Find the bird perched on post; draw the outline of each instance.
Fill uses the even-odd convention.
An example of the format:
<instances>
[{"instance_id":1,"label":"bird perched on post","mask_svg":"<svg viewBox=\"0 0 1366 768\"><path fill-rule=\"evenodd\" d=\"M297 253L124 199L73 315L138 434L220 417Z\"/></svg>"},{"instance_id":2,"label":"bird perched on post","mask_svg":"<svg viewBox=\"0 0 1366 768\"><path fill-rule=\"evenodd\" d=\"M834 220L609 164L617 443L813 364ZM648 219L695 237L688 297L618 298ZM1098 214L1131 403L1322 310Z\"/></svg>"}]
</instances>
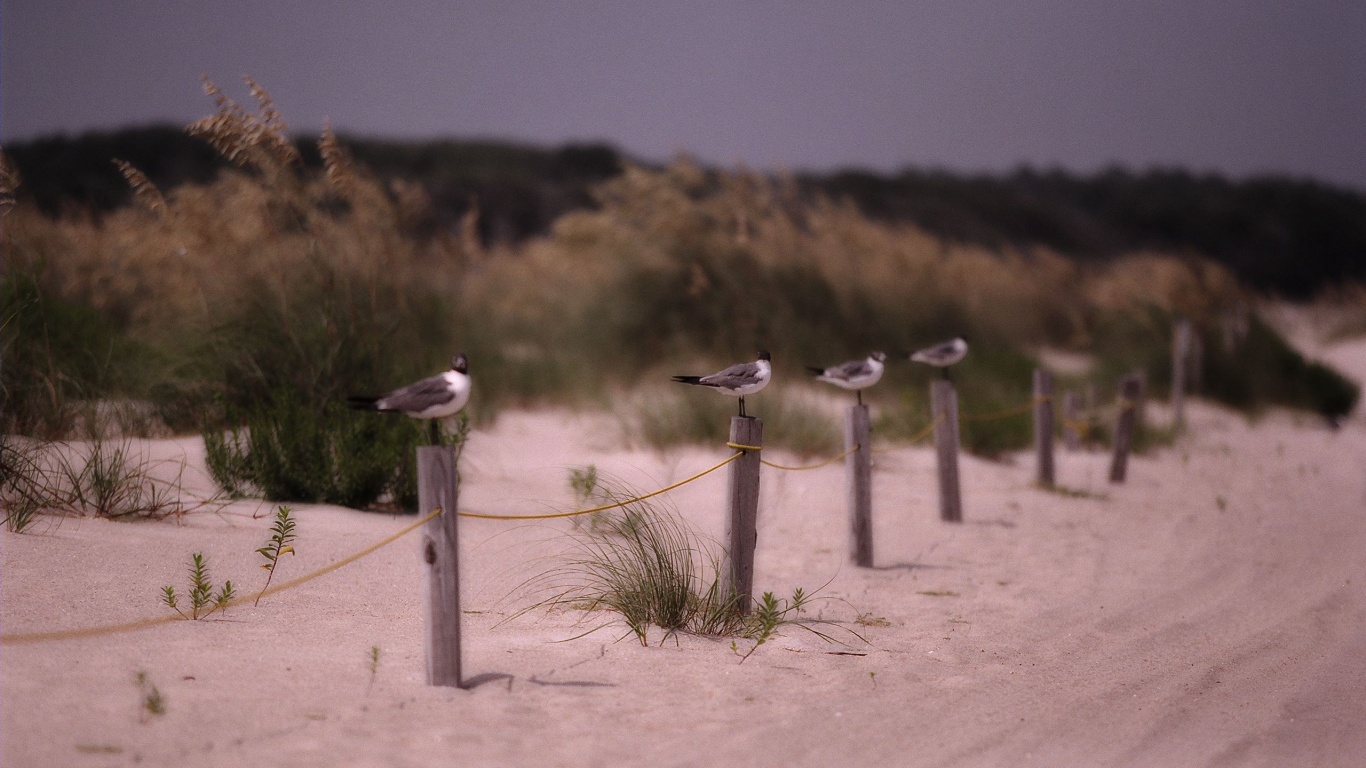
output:
<instances>
[{"instance_id":1,"label":"bird perched on post","mask_svg":"<svg viewBox=\"0 0 1366 768\"><path fill-rule=\"evenodd\" d=\"M968 350L968 344L966 338L960 336L918 351L910 355L910 360L941 368L944 379L949 379L948 367L962 360Z\"/></svg>"},{"instance_id":2,"label":"bird perched on post","mask_svg":"<svg viewBox=\"0 0 1366 768\"><path fill-rule=\"evenodd\" d=\"M813 374L817 380L823 381L848 390L856 391L859 405L862 405L861 394L862 390L875 384L881 379L884 369L885 354L880 351L873 351L866 359L849 361L827 368L808 366L807 370Z\"/></svg>"},{"instance_id":3,"label":"bird perched on post","mask_svg":"<svg viewBox=\"0 0 1366 768\"><path fill-rule=\"evenodd\" d=\"M760 391L769 383L772 374L770 354L766 351L760 351L755 362L736 364L716 373L704 376L673 376L671 380L682 383L710 387L723 394L739 397L739 416L746 417L744 396Z\"/></svg>"},{"instance_id":4,"label":"bird perched on post","mask_svg":"<svg viewBox=\"0 0 1366 768\"><path fill-rule=\"evenodd\" d=\"M354 409L399 413L415 418L430 420L430 440L433 445L439 442L437 421L457 414L465 407L470 397L471 383L468 373L468 361L464 352L454 356L449 370L379 396L348 396L348 405Z\"/></svg>"}]
</instances>

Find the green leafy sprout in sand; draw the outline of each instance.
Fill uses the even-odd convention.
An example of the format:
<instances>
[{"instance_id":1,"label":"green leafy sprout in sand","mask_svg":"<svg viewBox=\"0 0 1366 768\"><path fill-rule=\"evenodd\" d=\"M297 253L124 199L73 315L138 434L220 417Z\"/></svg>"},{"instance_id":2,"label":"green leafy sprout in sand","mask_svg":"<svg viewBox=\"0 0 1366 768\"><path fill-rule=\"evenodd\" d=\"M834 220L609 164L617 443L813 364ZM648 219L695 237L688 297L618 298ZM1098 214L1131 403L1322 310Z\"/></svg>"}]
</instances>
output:
<instances>
[{"instance_id":1,"label":"green leafy sprout in sand","mask_svg":"<svg viewBox=\"0 0 1366 768\"><path fill-rule=\"evenodd\" d=\"M376 680L381 654L381 648L377 645L371 647L367 654L368 667L370 672L369 683L367 687L367 695L372 688Z\"/></svg>"},{"instance_id":2,"label":"green leafy sprout in sand","mask_svg":"<svg viewBox=\"0 0 1366 768\"><path fill-rule=\"evenodd\" d=\"M270 541L264 546L255 550L265 558L267 562L260 566L268 571L267 581L261 592L256 598L254 605L259 605L259 601L269 587L280 557L287 553L293 555L295 551L291 544L295 537L295 522L291 516L291 508L282 505L278 510Z\"/></svg>"},{"instance_id":3,"label":"green leafy sprout in sand","mask_svg":"<svg viewBox=\"0 0 1366 768\"><path fill-rule=\"evenodd\" d=\"M136 676L136 682L141 695L140 720L145 723L149 716L162 716L166 713L165 700L158 687L152 683L146 671L137 671Z\"/></svg>"},{"instance_id":4,"label":"green leafy sprout in sand","mask_svg":"<svg viewBox=\"0 0 1366 768\"><path fill-rule=\"evenodd\" d=\"M204 618L219 610L224 610L236 595L231 580L225 581L223 585L215 591L208 572L207 562L202 553L195 552L192 556L190 570L189 613L179 605L179 598L173 586L167 586L163 588L162 602L168 607L177 611L183 618L196 620Z\"/></svg>"}]
</instances>

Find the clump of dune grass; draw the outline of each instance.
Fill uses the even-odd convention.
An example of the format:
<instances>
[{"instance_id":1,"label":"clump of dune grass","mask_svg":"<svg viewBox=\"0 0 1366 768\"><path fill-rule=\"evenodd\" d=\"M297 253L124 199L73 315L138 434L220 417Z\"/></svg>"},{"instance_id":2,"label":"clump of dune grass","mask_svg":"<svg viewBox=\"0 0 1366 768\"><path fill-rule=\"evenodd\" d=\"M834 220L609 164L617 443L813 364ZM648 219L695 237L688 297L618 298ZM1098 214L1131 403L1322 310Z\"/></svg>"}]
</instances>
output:
<instances>
[{"instance_id":1,"label":"clump of dune grass","mask_svg":"<svg viewBox=\"0 0 1366 768\"><path fill-rule=\"evenodd\" d=\"M758 601L727 594L720 575L723 563L718 546L703 539L689 527L676 511L655 500L630 501L640 495L630 488L597 479L595 494L609 503L626 502L617 510L600 512L596 525L570 533L570 549L561 562L524 586L545 596L516 615L539 609L566 608L584 611L590 619L603 611L615 614L642 645L648 645L651 627L663 630L662 640L679 633L753 640L755 644L742 659L784 627L799 627L829 641L838 642L821 628L835 623L806 615L811 598L799 587L790 599L780 599L767 592ZM588 634L614 624L604 621L583 634Z\"/></svg>"},{"instance_id":2,"label":"clump of dune grass","mask_svg":"<svg viewBox=\"0 0 1366 768\"><path fill-rule=\"evenodd\" d=\"M13 532L25 532L40 514L67 515L89 515L119 520L179 518L194 511L219 505L219 498L189 499L184 489L185 460L153 460L144 449L128 438L107 438L98 433L91 440L73 443L40 440L10 435L0 438L0 499L4 503L6 527Z\"/></svg>"}]
</instances>

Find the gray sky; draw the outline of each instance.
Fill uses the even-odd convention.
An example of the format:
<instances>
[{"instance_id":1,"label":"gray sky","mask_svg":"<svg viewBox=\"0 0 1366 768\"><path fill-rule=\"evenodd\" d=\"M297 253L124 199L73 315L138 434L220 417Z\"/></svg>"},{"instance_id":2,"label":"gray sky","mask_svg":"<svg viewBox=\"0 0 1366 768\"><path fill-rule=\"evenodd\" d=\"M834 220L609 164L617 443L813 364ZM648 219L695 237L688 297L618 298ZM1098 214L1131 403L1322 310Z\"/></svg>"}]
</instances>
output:
<instances>
[{"instance_id":1,"label":"gray sky","mask_svg":"<svg viewBox=\"0 0 1366 768\"><path fill-rule=\"evenodd\" d=\"M265 85L294 129L314 133L327 117L339 132L399 138L507 138L543 144L603 139L638 157L657 161L685 149L706 162L817 171L852 165L886 172L909 166L999 172L1026 163L1089 172L1116 162L1139 170L1157 164L1241 176L1264 172L1314 177L1366 190L1366 3L1349 0L1202 2L1198 0L862 2L460 2L453 0L335 2L4 0L0 4L0 135L4 141L161 121L186 123L213 111L198 82L205 73L237 99L250 100L239 78L247 73Z\"/></svg>"}]
</instances>

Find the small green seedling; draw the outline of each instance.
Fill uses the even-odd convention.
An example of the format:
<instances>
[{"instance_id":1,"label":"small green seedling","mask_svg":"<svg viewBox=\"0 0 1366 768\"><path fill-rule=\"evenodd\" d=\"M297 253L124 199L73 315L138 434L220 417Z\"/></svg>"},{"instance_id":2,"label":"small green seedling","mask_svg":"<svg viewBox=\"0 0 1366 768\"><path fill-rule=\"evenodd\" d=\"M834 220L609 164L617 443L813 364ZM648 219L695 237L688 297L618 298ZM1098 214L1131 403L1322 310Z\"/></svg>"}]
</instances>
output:
<instances>
[{"instance_id":1,"label":"small green seedling","mask_svg":"<svg viewBox=\"0 0 1366 768\"><path fill-rule=\"evenodd\" d=\"M367 688L367 695L373 687L377 675L381 652L381 648L377 645L371 647L367 655L370 674L369 684Z\"/></svg>"},{"instance_id":2,"label":"small green seedling","mask_svg":"<svg viewBox=\"0 0 1366 768\"><path fill-rule=\"evenodd\" d=\"M202 553L193 553L190 571L189 614L179 606L179 598L173 586L163 587L162 602L186 619L202 619L219 610L225 610L236 594L231 581L227 580L216 592L209 576L207 563Z\"/></svg>"},{"instance_id":3,"label":"small green seedling","mask_svg":"<svg viewBox=\"0 0 1366 768\"><path fill-rule=\"evenodd\" d=\"M740 663L744 662L755 650L769 640L779 626L790 621L789 616L799 614L806 602L803 589L799 587L794 590L792 600L780 602L771 592L765 592L754 612L753 621L748 636L756 642L741 658Z\"/></svg>"},{"instance_id":4,"label":"small green seedling","mask_svg":"<svg viewBox=\"0 0 1366 768\"><path fill-rule=\"evenodd\" d=\"M269 587L280 557L287 553L293 555L295 551L291 544L295 537L295 522L291 516L291 511L289 507L282 506L278 508L276 520L272 528L272 536L268 544L256 550L268 561L260 567L268 571L267 581L261 592L256 598L254 605L259 605L259 601Z\"/></svg>"},{"instance_id":5,"label":"small green seedling","mask_svg":"<svg viewBox=\"0 0 1366 768\"><path fill-rule=\"evenodd\" d=\"M152 683L144 670L136 673L136 681L141 695L140 720L145 723L149 716L163 716L166 711L164 698L156 685Z\"/></svg>"}]
</instances>

